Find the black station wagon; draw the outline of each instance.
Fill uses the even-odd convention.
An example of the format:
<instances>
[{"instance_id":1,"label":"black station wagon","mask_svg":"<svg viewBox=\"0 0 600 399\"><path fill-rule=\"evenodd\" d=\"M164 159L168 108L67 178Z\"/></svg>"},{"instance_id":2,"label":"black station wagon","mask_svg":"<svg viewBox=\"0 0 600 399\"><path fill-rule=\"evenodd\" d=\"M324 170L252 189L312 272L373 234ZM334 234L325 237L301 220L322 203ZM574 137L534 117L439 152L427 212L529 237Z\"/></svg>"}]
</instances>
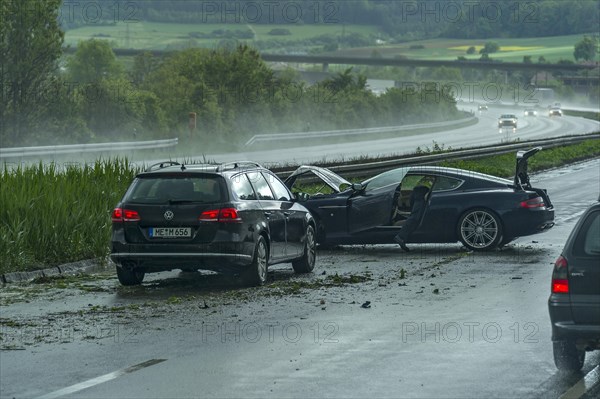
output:
<instances>
[{"instance_id":1,"label":"black station wagon","mask_svg":"<svg viewBox=\"0 0 600 399\"><path fill-rule=\"evenodd\" d=\"M600 350L600 197L599 202L588 208L574 228L566 242L565 247L555 263L552 277L551 294L548 303L552 329L553 351L555 363L559 370L576 371L581 369L584 363L586 351Z\"/></svg>"},{"instance_id":2,"label":"black station wagon","mask_svg":"<svg viewBox=\"0 0 600 399\"><path fill-rule=\"evenodd\" d=\"M112 249L111 258L117 265L116 269L119 280L123 285L136 285L141 283L146 273L173 270L195 271L201 269L240 274L245 283L252 285L263 285L267 277L267 266L276 263L291 262L296 273L307 273L313 270L316 257L315 222L306 208L297 202L286 186L271 172L255 163L240 162L217 165L182 165L175 162L164 162L152 166L137 176L112 214Z\"/></svg>"}]
</instances>

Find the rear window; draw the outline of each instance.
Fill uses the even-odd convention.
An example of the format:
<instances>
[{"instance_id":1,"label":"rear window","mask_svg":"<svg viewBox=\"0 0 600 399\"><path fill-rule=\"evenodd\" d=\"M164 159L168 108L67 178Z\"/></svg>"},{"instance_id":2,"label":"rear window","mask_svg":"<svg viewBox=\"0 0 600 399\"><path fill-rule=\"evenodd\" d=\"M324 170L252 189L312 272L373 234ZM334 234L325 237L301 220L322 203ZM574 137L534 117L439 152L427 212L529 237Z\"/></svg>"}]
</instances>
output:
<instances>
[{"instance_id":1,"label":"rear window","mask_svg":"<svg viewBox=\"0 0 600 399\"><path fill-rule=\"evenodd\" d=\"M453 190L459 187L463 182L462 180L452 178L444 176L436 176L435 183L433 187L433 191L442 191Z\"/></svg>"},{"instance_id":2,"label":"rear window","mask_svg":"<svg viewBox=\"0 0 600 399\"><path fill-rule=\"evenodd\" d=\"M222 202L222 197L219 182L220 177L214 176L207 176L155 177L149 177L137 178L125 198L125 202L145 204L178 202L211 203Z\"/></svg>"},{"instance_id":3,"label":"rear window","mask_svg":"<svg viewBox=\"0 0 600 399\"><path fill-rule=\"evenodd\" d=\"M260 200L274 200L274 196L272 192L270 187L265 179L262 174L256 172L252 172L247 175L253 186Z\"/></svg>"},{"instance_id":4,"label":"rear window","mask_svg":"<svg viewBox=\"0 0 600 399\"><path fill-rule=\"evenodd\" d=\"M596 211L588 215L579 232L576 239L573 252L577 256L589 256L600 257L600 211Z\"/></svg>"},{"instance_id":5,"label":"rear window","mask_svg":"<svg viewBox=\"0 0 600 399\"><path fill-rule=\"evenodd\" d=\"M232 184L232 191L238 200L256 200L257 197L252 186L250 182L245 174L240 174L231 178Z\"/></svg>"},{"instance_id":6,"label":"rear window","mask_svg":"<svg viewBox=\"0 0 600 399\"><path fill-rule=\"evenodd\" d=\"M290 201L291 197L288 190L285 185L281 182L274 176L268 173L263 173L263 176L268 180L271 187L275 195L276 200L281 201Z\"/></svg>"}]
</instances>

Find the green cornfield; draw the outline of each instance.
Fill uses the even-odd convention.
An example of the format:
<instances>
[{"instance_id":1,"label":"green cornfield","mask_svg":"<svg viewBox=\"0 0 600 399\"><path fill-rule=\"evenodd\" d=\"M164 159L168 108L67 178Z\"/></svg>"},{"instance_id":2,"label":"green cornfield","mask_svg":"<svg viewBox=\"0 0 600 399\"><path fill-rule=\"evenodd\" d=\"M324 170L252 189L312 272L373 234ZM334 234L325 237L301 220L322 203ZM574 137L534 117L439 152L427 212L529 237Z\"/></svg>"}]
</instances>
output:
<instances>
[{"instance_id":1,"label":"green cornfield","mask_svg":"<svg viewBox=\"0 0 600 399\"><path fill-rule=\"evenodd\" d=\"M138 170L126 160L114 159L98 161L94 164L41 164L11 168L4 164L0 178L0 273L29 270L52 266L67 262L104 256L108 255L111 230L111 211L123 195Z\"/></svg>"}]
</instances>

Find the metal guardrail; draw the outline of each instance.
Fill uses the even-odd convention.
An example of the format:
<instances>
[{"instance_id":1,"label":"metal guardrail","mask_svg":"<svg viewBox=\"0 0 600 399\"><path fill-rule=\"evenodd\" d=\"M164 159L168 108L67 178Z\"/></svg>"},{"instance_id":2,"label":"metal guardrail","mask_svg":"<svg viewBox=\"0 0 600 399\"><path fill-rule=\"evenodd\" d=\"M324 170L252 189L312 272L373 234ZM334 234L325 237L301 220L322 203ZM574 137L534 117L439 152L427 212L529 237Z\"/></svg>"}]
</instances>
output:
<instances>
[{"instance_id":1,"label":"metal guardrail","mask_svg":"<svg viewBox=\"0 0 600 399\"><path fill-rule=\"evenodd\" d=\"M0 148L0 159L13 158L22 158L34 156L45 156L66 154L79 153L107 152L152 149L175 147L178 143L178 138L170 139L145 141L102 143L87 144L65 145L47 146L25 147Z\"/></svg>"},{"instance_id":2,"label":"metal guardrail","mask_svg":"<svg viewBox=\"0 0 600 399\"><path fill-rule=\"evenodd\" d=\"M303 139L310 138L337 137L342 136L365 135L390 132L414 130L415 129L428 129L440 127L450 127L470 122L478 119L475 117L469 117L454 121L448 121L425 124L420 124L367 128L340 130L301 132L285 133L263 134L255 135L245 143L245 146L250 146L256 143L274 141Z\"/></svg>"},{"instance_id":3,"label":"metal guardrail","mask_svg":"<svg viewBox=\"0 0 600 399\"><path fill-rule=\"evenodd\" d=\"M551 148L580 142L591 139L600 139L600 132L590 134L566 136L555 138L551 138L540 140L533 140L509 143L481 148L458 150L436 154L432 154L357 164L329 166L327 168L346 177L373 175L404 166L412 166L425 165L453 159L471 159L514 152L526 148L540 146L544 148ZM295 170L271 168L278 175L285 178Z\"/></svg>"}]
</instances>

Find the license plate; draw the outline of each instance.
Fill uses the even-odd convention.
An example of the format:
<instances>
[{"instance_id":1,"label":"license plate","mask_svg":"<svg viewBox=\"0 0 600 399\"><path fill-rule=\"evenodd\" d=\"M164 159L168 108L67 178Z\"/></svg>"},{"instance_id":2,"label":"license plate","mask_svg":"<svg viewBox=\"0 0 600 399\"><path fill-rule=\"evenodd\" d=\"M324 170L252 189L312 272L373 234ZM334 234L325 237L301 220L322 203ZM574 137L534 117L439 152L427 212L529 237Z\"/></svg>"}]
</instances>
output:
<instances>
[{"instance_id":1,"label":"license plate","mask_svg":"<svg viewBox=\"0 0 600 399\"><path fill-rule=\"evenodd\" d=\"M154 238L191 238L192 234L191 228L179 228L162 227L158 228L149 228L149 237Z\"/></svg>"}]
</instances>

